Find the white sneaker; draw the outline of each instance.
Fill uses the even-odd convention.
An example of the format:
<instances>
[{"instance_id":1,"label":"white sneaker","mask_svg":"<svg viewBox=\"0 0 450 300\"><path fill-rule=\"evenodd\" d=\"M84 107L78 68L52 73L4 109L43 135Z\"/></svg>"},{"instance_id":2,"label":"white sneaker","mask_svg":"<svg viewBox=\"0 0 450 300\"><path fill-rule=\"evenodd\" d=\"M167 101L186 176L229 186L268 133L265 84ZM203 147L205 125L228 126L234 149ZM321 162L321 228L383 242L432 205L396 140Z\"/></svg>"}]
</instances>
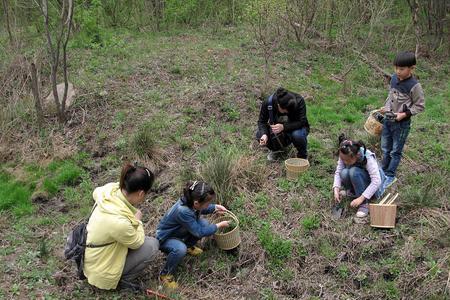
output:
<instances>
[{"instance_id":1,"label":"white sneaker","mask_svg":"<svg viewBox=\"0 0 450 300\"><path fill-rule=\"evenodd\" d=\"M363 211L357 211L356 216L356 217L361 218L365 218L368 214L367 212Z\"/></svg>"},{"instance_id":2,"label":"white sneaker","mask_svg":"<svg viewBox=\"0 0 450 300\"><path fill-rule=\"evenodd\" d=\"M364 218L368 216L369 210L369 205L367 204L363 204L359 206L356 215L357 218Z\"/></svg>"}]
</instances>

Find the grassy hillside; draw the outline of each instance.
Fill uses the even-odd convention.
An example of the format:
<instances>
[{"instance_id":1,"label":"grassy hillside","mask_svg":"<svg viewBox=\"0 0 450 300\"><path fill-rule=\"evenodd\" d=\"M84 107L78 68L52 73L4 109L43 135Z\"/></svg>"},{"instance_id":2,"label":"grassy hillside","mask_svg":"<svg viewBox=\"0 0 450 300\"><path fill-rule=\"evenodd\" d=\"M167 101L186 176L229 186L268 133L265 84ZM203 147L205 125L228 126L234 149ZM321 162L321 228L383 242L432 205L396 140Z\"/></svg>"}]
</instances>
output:
<instances>
[{"instance_id":1,"label":"grassy hillside","mask_svg":"<svg viewBox=\"0 0 450 300\"><path fill-rule=\"evenodd\" d=\"M93 188L118 179L122 161L138 159L159 174L154 189L142 208L146 233L154 236L157 222L179 196L181 187L187 179L230 180L219 195L222 202L236 213L241 222L242 245L237 253L226 253L217 249L211 240L206 240L203 246L207 251L199 258L186 258L177 275L181 288L171 296L180 299L449 299L448 279L450 267L449 208L450 143L449 128L450 103L449 64L420 59L417 71L426 94L426 111L414 119L394 190L400 192L397 228L390 230L378 230L352 223L353 211L349 209L342 220L332 220L330 213L332 202L331 186L336 162L335 152L339 133L343 132L355 139L362 139L380 156L378 141L369 137L362 128L368 112L382 105L387 93L382 79L364 62L356 61L349 74L346 88L336 77L356 59L341 55L337 49L322 50L293 43L279 48L273 54L271 87L283 86L306 96L311 130L308 140L311 168L294 182L285 179L283 162L266 163L266 153L253 142L260 101L272 91L263 89L263 59L250 34L245 29L227 29L221 32L191 31L156 34L117 33L107 47L92 49L71 48L70 53L70 77L77 90L77 99L70 111L68 125L62 130L49 121L38 135L26 129L12 135L5 146L15 150L0 169L0 274L0 299L138 299L143 297L120 292L99 291L76 279L74 267L63 259L62 250L67 231L90 211ZM165 258L162 254L141 280L151 288L159 289L157 276ZM392 53L379 53L371 58L390 72ZM25 124L31 113L24 108L23 114L17 114L17 124ZM41 192L47 196L30 203L30 194Z\"/></svg>"}]
</instances>

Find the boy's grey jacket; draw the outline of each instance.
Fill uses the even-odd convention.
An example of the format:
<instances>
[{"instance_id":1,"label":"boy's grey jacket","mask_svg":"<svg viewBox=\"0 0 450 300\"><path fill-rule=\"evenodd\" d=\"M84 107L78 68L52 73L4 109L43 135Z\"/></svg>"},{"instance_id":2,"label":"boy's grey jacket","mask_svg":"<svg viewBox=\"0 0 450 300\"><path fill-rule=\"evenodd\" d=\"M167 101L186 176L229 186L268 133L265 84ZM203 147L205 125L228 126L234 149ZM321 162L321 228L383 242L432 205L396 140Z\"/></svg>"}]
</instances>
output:
<instances>
[{"instance_id":1,"label":"boy's grey jacket","mask_svg":"<svg viewBox=\"0 0 450 300\"><path fill-rule=\"evenodd\" d=\"M420 84L416 78L412 76L404 80L399 80L395 73L391 78L389 93L385 103L385 111L391 111L395 113L405 112L408 116L415 115L423 111L425 107L424 93L422 88Z\"/></svg>"}]
</instances>

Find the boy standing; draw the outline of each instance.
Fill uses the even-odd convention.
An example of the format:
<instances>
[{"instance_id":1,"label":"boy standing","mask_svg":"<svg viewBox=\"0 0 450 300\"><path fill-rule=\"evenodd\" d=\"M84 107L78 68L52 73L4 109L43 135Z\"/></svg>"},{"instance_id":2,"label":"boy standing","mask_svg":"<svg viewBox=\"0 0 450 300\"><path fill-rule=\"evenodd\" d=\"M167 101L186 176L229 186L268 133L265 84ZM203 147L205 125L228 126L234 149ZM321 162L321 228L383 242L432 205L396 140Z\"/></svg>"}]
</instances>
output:
<instances>
[{"instance_id":1,"label":"boy standing","mask_svg":"<svg viewBox=\"0 0 450 300\"><path fill-rule=\"evenodd\" d=\"M391 79L389 93L384 106L384 111L390 111L396 115L395 119L384 118L383 129L381 137L381 146L383 155L382 168L385 173L386 177L384 184L384 188L391 186L396 180L396 171L401 159L403 148L410 130L411 117L423 111L425 106L424 95L421 85L413 75L416 63L416 58L414 53L410 52L401 52L396 55L394 62L395 71Z\"/></svg>"}]
</instances>

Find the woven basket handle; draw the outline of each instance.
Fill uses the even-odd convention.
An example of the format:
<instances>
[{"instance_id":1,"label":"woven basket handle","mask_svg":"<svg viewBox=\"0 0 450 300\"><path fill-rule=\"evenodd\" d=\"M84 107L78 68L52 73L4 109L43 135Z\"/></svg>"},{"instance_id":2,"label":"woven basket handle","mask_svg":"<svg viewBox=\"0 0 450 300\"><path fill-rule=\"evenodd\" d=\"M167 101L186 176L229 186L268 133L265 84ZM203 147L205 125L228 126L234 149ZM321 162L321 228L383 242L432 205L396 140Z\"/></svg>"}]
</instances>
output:
<instances>
[{"instance_id":1,"label":"woven basket handle","mask_svg":"<svg viewBox=\"0 0 450 300\"><path fill-rule=\"evenodd\" d=\"M239 225L239 220L234 213L233 214L230 210L221 211L225 214L228 214L235 222L236 220L237 225ZM215 212L215 214L219 215L219 212Z\"/></svg>"}]
</instances>

